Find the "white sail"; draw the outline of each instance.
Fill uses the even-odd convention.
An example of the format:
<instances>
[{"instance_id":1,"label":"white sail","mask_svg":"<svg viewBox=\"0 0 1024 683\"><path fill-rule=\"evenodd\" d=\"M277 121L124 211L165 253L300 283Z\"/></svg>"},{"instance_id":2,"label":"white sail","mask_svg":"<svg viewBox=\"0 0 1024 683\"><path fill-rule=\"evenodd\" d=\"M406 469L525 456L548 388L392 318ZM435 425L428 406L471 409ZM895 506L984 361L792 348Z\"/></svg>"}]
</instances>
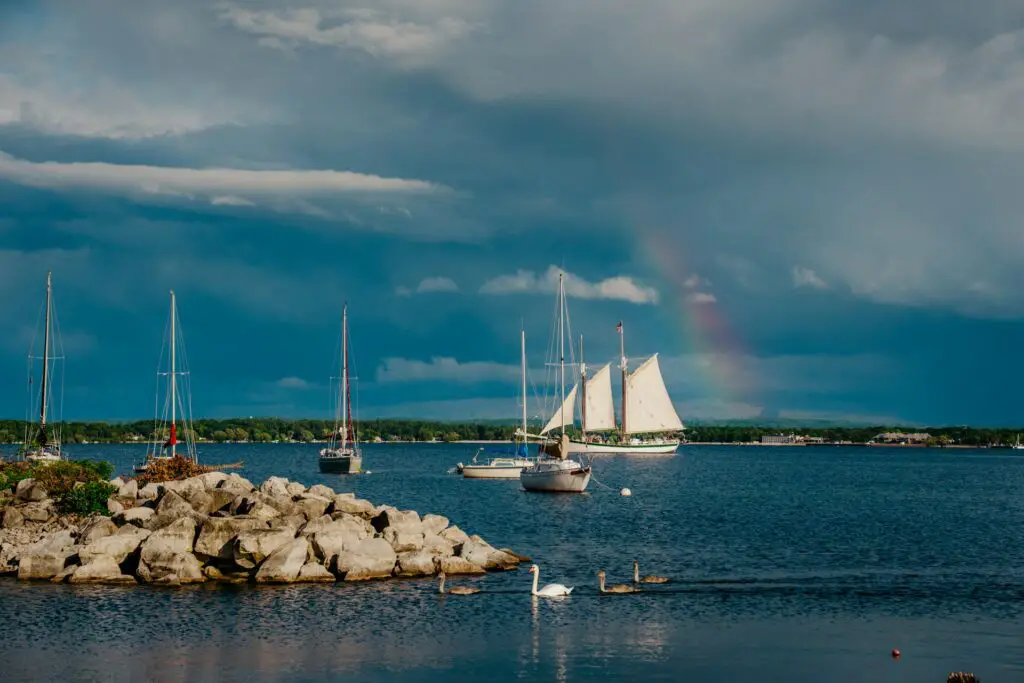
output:
<instances>
[{"instance_id":1,"label":"white sail","mask_svg":"<svg viewBox=\"0 0 1024 683\"><path fill-rule=\"evenodd\" d=\"M589 432L607 431L616 429L616 424L611 381L610 364L607 364L587 380L585 402L586 409L584 429Z\"/></svg>"},{"instance_id":2,"label":"white sail","mask_svg":"<svg viewBox=\"0 0 1024 683\"><path fill-rule=\"evenodd\" d=\"M682 430L683 426L670 398L664 383L656 354L637 368L627 379L625 424L627 434L666 432Z\"/></svg>"},{"instance_id":3,"label":"white sail","mask_svg":"<svg viewBox=\"0 0 1024 683\"><path fill-rule=\"evenodd\" d=\"M559 409L556 409L546 426L540 433L544 434L563 426L563 416L565 426L571 426L574 422L574 414L576 395L578 386L574 385L572 389Z\"/></svg>"}]
</instances>

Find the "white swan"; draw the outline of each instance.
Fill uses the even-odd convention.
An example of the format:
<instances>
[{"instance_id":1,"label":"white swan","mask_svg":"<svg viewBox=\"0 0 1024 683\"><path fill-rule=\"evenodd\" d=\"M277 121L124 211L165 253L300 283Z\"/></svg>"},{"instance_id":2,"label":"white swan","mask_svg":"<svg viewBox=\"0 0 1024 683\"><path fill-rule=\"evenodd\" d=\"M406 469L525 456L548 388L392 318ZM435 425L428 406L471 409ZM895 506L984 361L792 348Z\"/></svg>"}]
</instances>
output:
<instances>
[{"instance_id":1,"label":"white swan","mask_svg":"<svg viewBox=\"0 0 1024 683\"><path fill-rule=\"evenodd\" d=\"M535 564L530 567L529 572L533 574L533 581L531 594L535 596L548 597L561 597L568 596L572 591L574 587L567 587L561 584L549 584L538 590L539 574L539 567Z\"/></svg>"}]
</instances>

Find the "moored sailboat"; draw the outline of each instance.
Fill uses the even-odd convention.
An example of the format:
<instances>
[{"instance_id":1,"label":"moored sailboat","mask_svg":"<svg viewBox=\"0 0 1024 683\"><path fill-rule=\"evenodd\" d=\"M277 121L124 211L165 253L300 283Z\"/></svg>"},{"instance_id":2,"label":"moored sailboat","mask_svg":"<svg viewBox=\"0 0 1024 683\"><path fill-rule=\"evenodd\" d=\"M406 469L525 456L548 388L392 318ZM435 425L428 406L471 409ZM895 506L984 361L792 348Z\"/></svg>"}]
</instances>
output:
<instances>
[{"instance_id":1,"label":"moored sailboat","mask_svg":"<svg viewBox=\"0 0 1024 683\"><path fill-rule=\"evenodd\" d=\"M623 326L621 322L616 326L620 337L620 367L622 375L621 419L618 428L615 422L611 382L610 364L603 367L589 380L586 376L586 366L581 364L581 381L585 398L581 415L582 436L569 441L569 453L610 454L673 454L677 449L681 441L673 435L685 429L676 411L663 380L657 354L647 359L632 374L628 370L628 359L625 354ZM610 437L596 436L601 433L618 431L617 435Z\"/></svg>"},{"instance_id":2,"label":"moored sailboat","mask_svg":"<svg viewBox=\"0 0 1024 683\"><path fill-rule=\"evenodd\" d=\"M39 404L40 408L38 425L27 425L26 438L21 453L23 458L31 462L41 463L56 462L64 458L61 446L60 431L47 424L51 400L53 363L57 359L52 356L53 333L52 273L48 271L47 276L44 322L44 345L43 349ZM29 386L33 385L31 372L29 378ZM30 352L30 362L36 359Z\"/></svg>"},{"instance_id":3,"label":"moored sailboat","mask_svg":"<svg viewBox=\"0 0 1024 683\"><path fill-rule=\"evenodd\" d=\"M341 362L342 376L340 382L335 424L327 446L319 451L319 470L324 473L354 474L361 472L362 454L357 439L354 423L352 417L350 383L348 360L348 345L347 302L343 308L342 329L342 349Z\"/></svg>"},{"instance_id":4,"label":"moored sailboat","mask_svg":"<svg viewBox=\"0 0 1024 683\"><path fill-rule=\"evenodd\" d=\"M558 297L559 389L561 396L561 402L540 434L545 435L558 429L560 435L557 441L550 438L539 447L548 457L539 459L533 466L522 470L520 477L523 488L528 491L581 493L586 489L591 477L591 468L569 458L569 438L565 427L574 423L574 408L577 385L567 395L565 391L565 327L566 309L564 276L560 273ZM523 437L527 436L524 428Z\"/></svg>"},{"instance_id":5,"label":"moored sailboat","mask_svg":"<svg viewBox=\"0 0 1024 683\"><path fill-rule=\"evenodd\" d=\"M184 345L181 334L174 290L170 294L170 302L168 326L168 364L166 372L158 368L158 385L160 378L167 377L167 388L162 406L158 401L152 440L148 447L144 464L134 466L135 472L145 472L153 462L169 460L180 455L195 463L198 459L194 437L191 409L190 375L185 362ZM183 428L183 440L179 441L178 426L180 421ZM179 350L183 359L179 363ZM161 352L160 366L164 360ZM179 450L179 444L185 448Z\"/></svg>"},{"instance_id":6,"label":"moored sailboat","mask_svg":"<svg viewBox=\"0 0 1024 683\"><path fill-rule=\"evenodd\" d=\"M477 464L475 454L471 464L467 465L459 463L458 468L464 478L487 479L516 479L520 478L522 470L533 465L535 461L528 458L528 444L526 439L527 427L527 404L525 331L521 329L521 368L522 420L521 428L517 430L513 438L514 451L510 456L494 458L485 464Z\"/></svg>"}]
</instances>

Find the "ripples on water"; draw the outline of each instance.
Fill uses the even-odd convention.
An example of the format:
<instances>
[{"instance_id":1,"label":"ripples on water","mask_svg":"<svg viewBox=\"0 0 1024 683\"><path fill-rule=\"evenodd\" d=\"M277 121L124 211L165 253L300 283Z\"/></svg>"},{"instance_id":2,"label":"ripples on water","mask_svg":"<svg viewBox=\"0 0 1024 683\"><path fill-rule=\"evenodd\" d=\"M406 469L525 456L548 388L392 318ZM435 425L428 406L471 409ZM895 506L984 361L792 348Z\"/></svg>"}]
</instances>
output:
<instances>
[{"instance_id":1,"label":"ripples on water","mask_svg":"<svg viewBox=\"0 0 1024 683\"><path fill-rule=\"evenodd\" d=\"M308 484L323 483L380 502L446 515L469 532L532 556L541 567L541 580L577 586L571 598L559 602L531 599L526 571L451 580L481 586L485 594L439 597L432 579L356 585L265 587L120 588L26 585L0 580L0 680L205 681L479 681L500 680L881 681L941 681L950 670L973 670L986 680L1024 680L1024 630L1019 625L1024 599L1024 503L1024 459L1009 452L858 449L688 447L672 458L603 457L595 461L596 478L612 488L631 487L630 499L592 483L590 495L567 497L524 493L516 482L466 481L445 472L473 455L474 446L386 445L366 448L367 476L341 479L316 472L316 447L295 445L207 446L200 453L207 462L245 461L244 475L257 483L273 473ZM639 595L599 596L594 573L603 567L612 582L628 582L634 557L643 572L670 575L674 581ZM143 449L124 446L80 446L74 457L105 457L126 472ZM897 663L887 657L894 646L904 653Z\"/></svg>"}]
</instances>

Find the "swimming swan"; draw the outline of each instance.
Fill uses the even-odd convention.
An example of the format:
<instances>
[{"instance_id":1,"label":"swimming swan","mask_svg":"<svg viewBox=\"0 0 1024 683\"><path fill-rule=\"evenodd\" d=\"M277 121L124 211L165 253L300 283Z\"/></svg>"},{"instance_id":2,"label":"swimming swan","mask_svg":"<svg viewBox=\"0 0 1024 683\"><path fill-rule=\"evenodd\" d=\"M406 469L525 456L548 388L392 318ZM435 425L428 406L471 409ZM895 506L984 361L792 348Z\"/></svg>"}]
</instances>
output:
<instances>
[{"instance_id":1,"label":"swimming swan","mask_svg":"<svg viewBox=\"0 0 1024 683\"><path fill-rule=\"evenodd\" d=\"M638 589L632 586L625 584L617 584L606 587L605 583L606 577L604 570L600 570L597 574L600 593L608 594L617 593L633 593L638 591Z\"/></svg>"},{"instance_id":2,"label":"swimming swan","mask_svg":"<svg viewBox=\"0 0 1024 683\"><path fill-rule=\"evenodd\" d=\"M539 574L539 567L535 564L530 567L529 572L533 574L533 581L531 593L532 595L544 597L559 597L568 596L572 591L574 587L567 587L561 584L549 584L538 590Z\"/></svg>"},{"instance_id":3,"label":"swimming swan","mask_svg":"<svg viewBox=\"0 0 1024 683\"><path fill-rule=\"evenodd\" d=\"M458 595L469 595L481 592L479 588L463 586L455 586L448 589L447 594ZM440 581L438 592L440 594L446 594L445 587L446 574L443 571L438 574Z\"/></svg>"},{"instance_id":4,"label":"swimming swan","mask_svg":"<svg viewBox=\"0 0 1024 683\"><path fill-rule=\"evenodd\" d=\"M666 577L651 575L640 577L638 561L634 561L633 566L633 583L643 583L660 584L669 582L670 578Z\"/></svg>"}]
</instances>

